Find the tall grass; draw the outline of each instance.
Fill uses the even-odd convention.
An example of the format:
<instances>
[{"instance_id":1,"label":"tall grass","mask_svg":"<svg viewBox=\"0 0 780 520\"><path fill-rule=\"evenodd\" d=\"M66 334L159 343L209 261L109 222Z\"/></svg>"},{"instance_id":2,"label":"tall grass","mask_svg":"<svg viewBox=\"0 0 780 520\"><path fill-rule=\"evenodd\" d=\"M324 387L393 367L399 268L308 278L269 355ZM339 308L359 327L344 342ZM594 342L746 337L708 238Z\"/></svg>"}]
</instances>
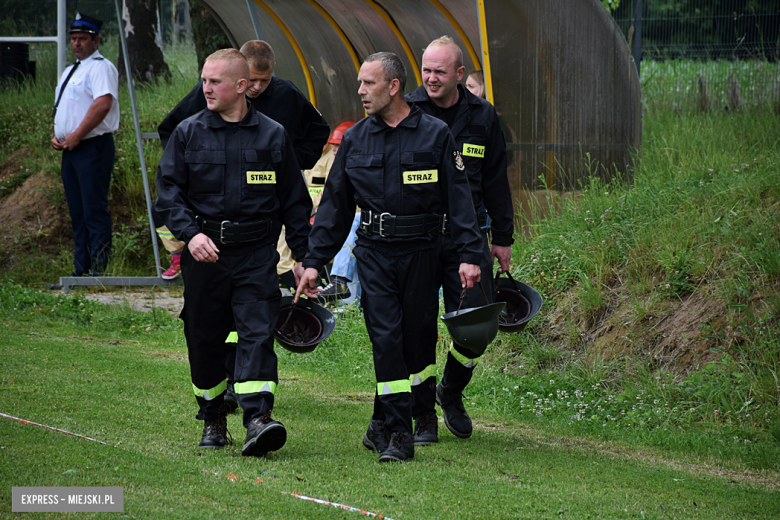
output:
<instances>
[{"instance_id":1,"label":"tall grass","mask_svg":"<svg viewBox=\"0 0 780 520\"><path fill-rule=\"evenodd\" d=\"M545 293L547 318L532 321L530 333L510 338L502 347L519 353L514 363L497 367L485 363L484 372L516 373L520 378L508 392L519 399L518 413L535 418L545 417L600 435L654 437L654 431L671 429L731 432L733 447L759 467L776 467L754 443L763 441L780 448L780 333L778 326L780 291L780 226L780 122L768 111L728 115L651 113L646 117L641 166L631 187L618 180L607 185L594 178L583 185L580 196L565 201L559 214L536 221L531 236L516 243L514 253L515 275ZM694 332L709 341L712 350L700 353L709 363L697 368L696 359L683 363L665 359L653 351L661 338L652 335L653 328L682 304L697 301L716 301L723 314L694 325ZM706 453L705 443L684 448ZM547 352L552 346L560 353L558 361ZM608 345L596 341L600 334L611 339ZM652 442L669 442L664 435Z\"/></svg>"}]
</instances>

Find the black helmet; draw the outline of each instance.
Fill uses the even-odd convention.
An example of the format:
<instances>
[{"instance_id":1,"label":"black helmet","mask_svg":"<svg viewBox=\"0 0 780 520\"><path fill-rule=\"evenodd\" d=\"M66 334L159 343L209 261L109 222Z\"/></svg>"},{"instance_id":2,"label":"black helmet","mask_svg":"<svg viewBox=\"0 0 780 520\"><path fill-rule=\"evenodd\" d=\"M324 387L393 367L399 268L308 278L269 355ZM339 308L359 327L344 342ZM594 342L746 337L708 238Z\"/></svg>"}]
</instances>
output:
<instances>
[{"instance_id":1,"label":"black helmet","mask_svg":"<svg viewBox=\"0 0 780 520\"><path fill-rule=\"evenodd\" d=\"M483 354L487 347L496 337L498 330L498 317L506 305L505 301L478 307L463 309L444 314L441 318L445 324L454 342L458 345L468 349L478 356ZM465 288L461 295L461 305L465 294Z\"/></svg>"},{"instance_id":2,"label":"black helmet","mask_svg":"<svg viewBox=\"0 0 780 520\"><path fill-rule=\"evenodd\" d=\"M283 348L296 353L305 353L313 351L319 343L328 338L335 328L335 318L327 309L315 303L310 299L302 298L293 306L294 296L286 296L281 299L280 310L274 333L276 340Z\"/></svg>"},{"instance_id":3,"label":"black helmet","mask_svg":"<svg viewBox=\"0 0 780 520\"><path fill-rule=\"evenodd\" d=\"M539 292L524 283L515 281L509 272L506 273L509 278L500 278L501 270L496 273L495 284L495 302L506 302L506 307L499 317L498 322L499 329L504 332L519 332L524 329L526 325L539 311L543 304L543 299Z\"/></svg>"}]
</instances>

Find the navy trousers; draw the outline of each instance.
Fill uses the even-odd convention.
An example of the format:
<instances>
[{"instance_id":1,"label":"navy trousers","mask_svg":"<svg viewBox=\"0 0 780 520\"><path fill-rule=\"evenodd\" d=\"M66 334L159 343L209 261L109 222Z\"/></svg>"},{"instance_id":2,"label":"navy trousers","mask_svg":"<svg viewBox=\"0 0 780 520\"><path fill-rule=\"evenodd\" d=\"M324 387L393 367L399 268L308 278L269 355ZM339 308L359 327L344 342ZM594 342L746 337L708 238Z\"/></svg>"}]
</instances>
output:
<instances>
[{"instance_id":1,"label":"navy trousers","mask_svg":"<svg viewBox=\"0 0 780 520\"><path fill-rule=\"evenodd\" d=\"M111 249L112 231L111 215L108 209L108 197L115 152L114 142L112 133L81 141L74 150L63 151L61 174L73 229L75 246L74 261L75 275L87 274L102 275L107 264Z\"/></svg>"},{"instance_id":2,"label":"navy trousers","mask_svg":"<svg viewBox=\"0 0 780 520\"><path fill-rule=\"evenodd\" d=\"M422 332L431 330L430 324L426 325L426 320L432 323L435 338L437 299L437 288L435 284L437 246L397 255L390 251L382 251L358 244L352 251L357 259L358 275L362 285L362 304L366 326L372 344L376 383L409 381L410 369L430 339L423 336ZM372 419L383 420L385 429L391 432L405 432L412 435L412 395L410 391L401 391L382 395L376 394Z\"/></svg>"}]
</instances>

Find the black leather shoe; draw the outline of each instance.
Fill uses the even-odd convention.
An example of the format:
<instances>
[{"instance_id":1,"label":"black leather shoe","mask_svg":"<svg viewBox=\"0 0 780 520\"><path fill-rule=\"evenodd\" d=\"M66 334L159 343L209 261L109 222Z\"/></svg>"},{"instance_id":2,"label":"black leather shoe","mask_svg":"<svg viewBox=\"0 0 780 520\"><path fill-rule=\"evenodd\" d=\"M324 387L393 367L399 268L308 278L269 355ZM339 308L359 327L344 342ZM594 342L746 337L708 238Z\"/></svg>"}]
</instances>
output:
<instances>
[{"instance_id":1,"label":"black leather shoe","mask_svg":"<svg viewBox=\"0 0 780 520\"><path fill-rule=\"evenodd\" d=\"M269 452L276 451L283 447L286 442L287 433L285 428L280 422L272 420L269 414L252 419L247 429L247 434L242 451L242 456L263 456Z\"/></svg>"},{"instance_id":2,"label":"black leather shoe","mask_svg":"<svg viewBox=\"0 0 780 520\"><path fill-rule=\"evenodd\" d=\"M386 432L384 428L384 421L371 419L369 426L363 437L363 445L368 449L376 453L381 453L387 448L387 441L385 437Z\"/></svg>"},{"instance_id":3,"label":"black leather shoe","mask_svg":"<svg viewBox=\"0 0 780 520\"><path fill-rule=\"evenodd\" d=\"M222 417L216 421L205 421L202 438L199 444L199 448L204 449L220 449L228 444L232 444L229 439L229 435L227 431L227 421L225 417Z\"/></svg>"},{"instance_id":4,"label":"black leather shoe","mask_svg":"<svg viewBox=\"0 0 780 520\"><path fill-rule=\"evenodd\" d=\"M415 418L414 445L417 446L423 446L438 443L438 424L436 414L429 414Z\"/></svg>"},{"instance_id":5,"label":"black leather shoe","mask_svg":"<svg viewBox=\"0 0 780 520\"><path fill-rule=\"evenodd\" d=\"M405 462L414 460L414 445L413 438L410 434L403 432L393 432L391 436L386 449L380 454L379 462Z\"/></svg>"},{"instance_id":6,"label":"black leather shoe","mask_svg":"<svg viewBox=\"0 0 780 520\"><path fill-rule=\"evenodd\" d=\"M445 425L456 436L462 438L467 438L471 436L473 431L471 419L466 411L462 401L462 393L449 390L440 382L436 387L436 401L441 407L443 412Z\"/></svg>"},{"instance_id":7,"label":"black leather shoe","mask_svg":"<svg viewBox=\"0 0 780 520\"><path fill-rule=\"evenodd\" d=\"M238 403L237 397L234 391L234 386L232 382L227 382L227 389L224 396L224 403L227 408L227 414L231 414L235 412L238 408L239 404Z\"/></svg>"},{"instance_id":8,"label":"black leather shoe","mask_svg":"<svg viewBox=\"0 0 780 520\"><path fill-rule=\"evenodd\" d=\"M323 289L318 295L319 298L322 298L326 301L332 301L349 298L351 296L351 292L346 282L338 278L334 278L332 282L327 285Z\"/></svg>"}]
</instances>

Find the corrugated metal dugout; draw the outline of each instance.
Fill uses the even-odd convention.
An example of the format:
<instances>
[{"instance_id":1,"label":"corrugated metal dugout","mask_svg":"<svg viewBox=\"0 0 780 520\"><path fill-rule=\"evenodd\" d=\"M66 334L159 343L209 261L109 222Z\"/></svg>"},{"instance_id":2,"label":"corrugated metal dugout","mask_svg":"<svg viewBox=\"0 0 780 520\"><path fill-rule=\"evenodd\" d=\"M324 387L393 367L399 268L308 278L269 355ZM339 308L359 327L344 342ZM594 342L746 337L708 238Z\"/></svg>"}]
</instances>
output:
<instances>
[{"instance_id":1,"label":"corrugated metal dugout","mask_svg":"<svg viewBox=\"0 0 780 520\"><path fill-rule=\"evenodd\" d=\"M607 179L617 171L626 173L641 142L640 86L628 45L610 15L597 0L275 0L204 0L223 26L236 47L251 39L264 39L272 45L277 56L276 76L293 81L321 112L333 128L344 120L357 120L365 116L357 92L356 75L363 58L377 51L393 51L405 61L408 71L407 92L421 85L420 66L423 49L434 39L447 33L463 48L466 71L484 69L490 102L494 103L502 123L509 155L509 174L517 212L533 192L543 188L542 178L548 187L567 191L577 189L580 180L591 172Z\"/></svg>"}]
</instances>

